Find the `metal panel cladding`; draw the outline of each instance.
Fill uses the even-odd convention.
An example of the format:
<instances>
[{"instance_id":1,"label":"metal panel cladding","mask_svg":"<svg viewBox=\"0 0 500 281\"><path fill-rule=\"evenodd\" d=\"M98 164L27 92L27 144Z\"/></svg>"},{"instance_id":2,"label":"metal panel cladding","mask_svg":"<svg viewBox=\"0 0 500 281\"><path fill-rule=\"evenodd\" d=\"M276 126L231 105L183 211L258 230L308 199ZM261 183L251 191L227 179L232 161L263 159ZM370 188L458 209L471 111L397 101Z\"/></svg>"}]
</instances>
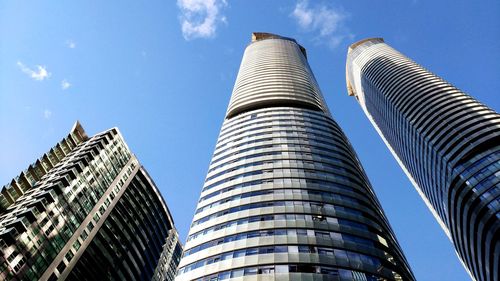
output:
<instances>
[{"instance_id":1,"label":"metal panel cladding","mask_svg":"<svg viewBox=\"0 0 500 281\"><path fill-rule=\"evenodd\" d=\"M189 233L176 280L222 280L241 277L250 280L415 280L376 197L352 148L340 128L332 119L307 61L305 49L292 39L265 33L253 33L254 40L246 49L232 96Z\"/></svg>"},{"instance_id":2,"label":"metal panel cladding","mask_svg":"<svg viewBox=\"0 0 500 281\"><path fill-rule=\"evenodd\" d=\"M499 266L500 259L500 115L434 74L425 69L389 46L380 37L357 42L349 48L347 60L347 85L349 94L355 96L366 114L455 246L458 254L466 268L474 279L491 281L500 280Z\"/></svg>"}]
</instances>

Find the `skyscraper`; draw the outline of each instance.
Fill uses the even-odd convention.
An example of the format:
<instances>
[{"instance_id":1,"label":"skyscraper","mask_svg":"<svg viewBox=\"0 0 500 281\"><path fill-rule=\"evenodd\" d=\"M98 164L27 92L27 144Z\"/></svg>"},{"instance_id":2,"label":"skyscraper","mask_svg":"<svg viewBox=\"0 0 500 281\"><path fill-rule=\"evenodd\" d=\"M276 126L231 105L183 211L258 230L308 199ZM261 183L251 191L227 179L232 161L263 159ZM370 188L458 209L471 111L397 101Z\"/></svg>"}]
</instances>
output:
<instances>
[{"instance_id":1,"label":"skyscraper","mask_svg":"<svg viewBox=\"0 0 500 281\"><path fill-rule=\"evenodd\" d=\"M161 254L168 255L172 246L163 247L165 241L171 240L170 244L178 242L171 216L165 203L153 181L127 146L116 127L89 138L77 121L68 135L10 183L1 189L0 200L0 280L151 280ZM170 259L173 268L177 267L178 259Z\"/></svg>"},{"instance_id":2,"label":"skyscraper","mask_svg":"<svg viewBox=\"0 0 500 281\"><path fill-rule=\"evenodd\" d=\"M355 96L364 111L396 159L455 246L459 256L472 276L477 280L500 280L499 269L500 261L500 122L499 115L452 85L428 71L389 46L380 38L362 40L350 46L347 58L347 86L349 95Z\"/></svg>"},{"instance_id":3,"label":"skyscraper","mask_svg":"<svg viewBox=\"0 0 500 281\"><path fill-rule=\"evenodd\" d=\"M180 261L182 254L182 246L179 241L178 233L175 229L171 229L168 234L167 239L163 247L164 247L154 274L152 281L159 281L174 280L177 271L177 267Z\"/></svg>"},{"instance_id":4,"label":"skyscraper","mask_svg":"<svg viewBox=\"0 0 500 281\"><path fill-rule=\"evenodd\" d=\"M232 95L189 233L176 280L221 280L243 276L250 280L376 280L380 277L389 280L415 280L355 153L340 128L332 119L306 58L306 50L293 39L266 33L253 33L251 44L246 48Z\"/></svg>"}]
</instances>

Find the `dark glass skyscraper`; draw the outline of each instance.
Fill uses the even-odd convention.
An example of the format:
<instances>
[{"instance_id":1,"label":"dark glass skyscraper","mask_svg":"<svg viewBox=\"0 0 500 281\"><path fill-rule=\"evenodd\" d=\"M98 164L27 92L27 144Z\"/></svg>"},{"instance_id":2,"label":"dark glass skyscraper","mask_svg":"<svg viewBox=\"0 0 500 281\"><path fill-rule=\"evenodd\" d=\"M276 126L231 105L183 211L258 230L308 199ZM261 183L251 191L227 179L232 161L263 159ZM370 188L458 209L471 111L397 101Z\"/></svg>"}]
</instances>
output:
<instances>
[{"instance_id":1,"label":"dark glass skyscraper","mask_svg":"<svg viewBox=\"0 0 500 281\"><path fill-rule=\"evenodd\" d=\"M349 48L347 60L347 85L349 94L355 97L378 132L454 244L458 254L471 275L477 280L500 281L500 115L414 62L389 46L380 38L362 40Z\"/></svg>"},{"instance_id":2,"label":"dark glass skyscraper","mask_svg":"<svg viewBox=\"0 0 500 281\"><path fill-rule=\"evenodd\" d=\"M176 280L222 280L244 276L248 280L415 280L398 244L357 157L342 131L332 119L307 61L305 49L292 39L265 33L254 33L252 43L246 48L231 98L187 240Z\"/></svg>"},{"instance_id":3,"label":"dark glass skyscraper","mask_svg":"<svg viewBox=\"0 0 500 281\"><path fill-rule=\"evenodd\" d=\"M160 257L173 253L171 244L179 244L170 213L156 186L145 170L128 148L117 128L111 129L91 137L87 136L78 121L68 135L10 183L1 189L0 200L0 280L151 280ZM157 276L161 278L164 267L177 267L179 257L165 260L172 265L160 264ZM173 280L171 272L170 277L156 280ZM167 240L169 247L163 247Z\"/></svg>"}]
</instances>

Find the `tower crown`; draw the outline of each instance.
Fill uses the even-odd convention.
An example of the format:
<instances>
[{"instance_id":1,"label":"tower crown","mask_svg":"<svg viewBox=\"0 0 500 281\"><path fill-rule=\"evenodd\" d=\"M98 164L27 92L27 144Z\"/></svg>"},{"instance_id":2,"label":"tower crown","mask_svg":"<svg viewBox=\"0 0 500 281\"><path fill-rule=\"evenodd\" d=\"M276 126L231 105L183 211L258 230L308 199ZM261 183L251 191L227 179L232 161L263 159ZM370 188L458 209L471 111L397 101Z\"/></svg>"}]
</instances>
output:
<instances>
[{"instance_id":1,"label":"tower crown","mask_svg":"<svg viewBox=\"0 0 500 281\"><path fill-rule=\"evenodd\" d=\"M247 111L267 107L290 106L328 112L321 93L311 70L308 66L305 49L293 39L270 33L256 32L252 34L252 41L246 48L233 91L226 115L227 119Z\"/></svg>"}]
</instances>

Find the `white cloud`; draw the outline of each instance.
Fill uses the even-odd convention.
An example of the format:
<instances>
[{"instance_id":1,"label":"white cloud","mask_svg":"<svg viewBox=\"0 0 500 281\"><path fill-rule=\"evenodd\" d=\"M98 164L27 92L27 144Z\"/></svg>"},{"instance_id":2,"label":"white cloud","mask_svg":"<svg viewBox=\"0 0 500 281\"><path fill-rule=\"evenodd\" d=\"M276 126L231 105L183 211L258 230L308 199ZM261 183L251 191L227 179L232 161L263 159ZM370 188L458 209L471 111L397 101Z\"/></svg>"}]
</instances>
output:
<instances>
[{"instance_id":1,"label":"white cloud","mask_svg":"<svg viewBox=\"0 0 500 281\"><path fill-rule=\"evenodd\" d=\"M43 111L43 117L46 119L50 119L50 118L52 114L52 112L50 110L46 109Z\"/></svg>"},{"instance_id":2,"label":"white cloud","mask_svg":"<svg viewBox=\"0 0 500 281\"><path fill-rule=\"evenodd\" d=\"M51 76L51 73L47 71L46 66L36 65L36 71L24 65L22 62L18 61L17 64L21 71L29 76L35 80L39 81L43 81Z\"/></svg>"},{"instance_id":3,"label":"white cloud","mask_svg":"<svg viewBox=\"0 0 500 281\"><path fill-rule=\"evenodd\" d=\"M66 46L71 49L77 48L76 47L76 42L72 40L67 40L66 42Z\"/></svg>"},{"instance_id":4,"label":"white cloud","mask_svg":"<svg viewBox=\"0 0 500 281\"><path fill-rule=\"evenodd\" d=\"M65 79L61 81L61 89L64 90L65 90L71 87L73 85L70 83Z\"/></svg>"},{"instance_id":5,"label":"white cloud","mask_svg":"<svg viewBox=\"0 0 500 281\"><path fill-rule=\"evenodd\" d=\"M218 24L223 23L227 23L227 20L225 16L221 14L221 9L228 5L225 0L178 0L177 4L181 11L180 21L183 35L186 40L190 40L196 38L210 38L215 36Z\"/></svg>"},{"instance_id":6,"label":"white cloud","mask_svg":"<svg viewBox=\"0 0 500 281\"><path fill-rule=\"evenodd\" d=\"M332 48L332 49L338 46L346 38L351 38L355 37L345 28L344 23L348 16L342 9L336 9L325 4L318 4L313 7L309 7L309 3L308 0L299 0L290 16L298 21L297 22L300 28L305 31L314 33L315 35L313 41L320 44L325 44Z\"/></svg>"},{"instance_id":7,"label":"white cloud","mask_svg":"<svg viewBox=\"0 0 500 281\"><path fill-rule=\"evenodd\" d=\"M299 1L296 5L292 15L294 17L298 20L298 24L303 28L309 28L313 22L313 11L307 8L307 4L309 4L305 1Z\"/></svg>"}]
</instances>

